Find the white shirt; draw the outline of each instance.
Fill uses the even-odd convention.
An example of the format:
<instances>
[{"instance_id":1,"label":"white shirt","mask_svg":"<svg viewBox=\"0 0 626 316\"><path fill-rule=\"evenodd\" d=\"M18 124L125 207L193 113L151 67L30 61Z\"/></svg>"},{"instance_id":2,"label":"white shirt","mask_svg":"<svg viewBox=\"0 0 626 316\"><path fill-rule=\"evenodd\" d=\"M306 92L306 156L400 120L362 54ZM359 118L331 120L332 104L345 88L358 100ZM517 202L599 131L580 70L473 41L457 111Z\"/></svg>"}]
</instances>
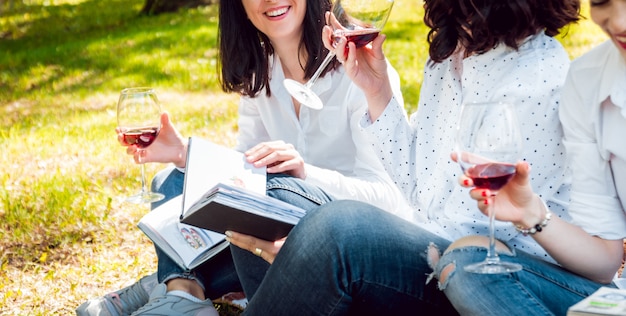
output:
<instances>
[{"instance_id":1,"label":"white shirt","mask_svg":"<svg viewBox=\"0 0 626 316\"><path fill-rule=\"evenodd\" d=\"M270 84L272 96L268 98L264 92L253 98L241 97L239 107L239 130L236 149L242 152L264 141L282 140L293 145L306 162L307 182L316 185L332 196L338 199L353 199L367 202L393 213L408 206L402 195L387 174L366 140L360 132L357 121L366 111L366 100L364 94L345 74L343 66L318 79L313 88L325 105L321 110L314 110L302 105L300 109L300 117L296 116L291 97L283 85L284 75L279 58L275 57L272 63ZM395 97L401 99L400 82L397 72L389 65Z\"/></svg>"},{"instance_id":2,"label":"white shirt","mask_svg":"<svg viewBox=\"0 0 626 316\"><path fill-rule=\"evenodd\" d=\"M612 42L608 41L573 61L564 87L560 114L565 136L564 141L573 178L572 185L572 197L570 212L574 222L590 234L611 240L626 238L626 218L624 205L626 198L626 63Z\"/></svg>"},{"instance_id":3,"label":"white shirt","mask_svg":"<svg viewBox=\"0 0 626 316\"><path fill-rule=\"evenodd\" d=\"M378 120L369 126L367 116L361 123L372 137L372 144L387 170L410 202L414 209L414 222L445 238L452 240L472 234L488 235L488 217L479 212L476 201L470 198L468 190L457 184L462 169L449 158L454 149L455 130L462 102L508 99L514 100L524 139L524 149L523 158L532 165L532 182L534 190L547 201L550 209L560 217L565 213L563 205L568 201L569 186L560 186L567 180L563 169L565 154L560 142L562 135L557 112L560 88L568 70L569 58L563 47L555 40L542 34L529 38L517 51L501 45L483 54L462 58L462 53L455 54L448 59L431 67L426 65L418 110L411 118L410 124L403 114L401 102L391 102ZM496 222L496 237L517 248L553 261L542 248L529 237L524 238L509 222ZM419 224L423 218L427 218L425 224Z\"/></svg>"}]
</instances>

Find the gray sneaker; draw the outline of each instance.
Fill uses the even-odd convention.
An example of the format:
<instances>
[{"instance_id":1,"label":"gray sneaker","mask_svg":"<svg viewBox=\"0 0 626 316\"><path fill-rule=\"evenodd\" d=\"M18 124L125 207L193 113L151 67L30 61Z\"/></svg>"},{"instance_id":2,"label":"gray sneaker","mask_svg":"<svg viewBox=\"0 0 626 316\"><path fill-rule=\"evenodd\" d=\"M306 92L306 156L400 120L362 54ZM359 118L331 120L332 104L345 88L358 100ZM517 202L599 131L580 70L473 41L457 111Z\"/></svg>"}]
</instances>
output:
<instances>
[{"instance_id":1,"label":"gray sneaker","mask_svg":"<svg viewBox=\"0 0 626 316\"><path fill-rule=\"evenodd\" d=\"M132 316L164 316L168 315L187 316L219 316L219 315L213 304L213 302L209 299L199 302L195 302L187 298L168 292L162 291L160 296L155 289L155 293L152 294L148 303L132 314Z\"/></svg>"},{"instance_id":2,"label":"gray sneaker","mask_svg":"<svg viewBox=\"0 0 626 316\"><path fill-rule=\"evenodd\" d=\"M101 297L91 299L80 305L76 310L77 316L127 316L149 302L150 294L158 284L157 273L150 274L152 275L145 276L135 283L118 291L107 294Z\"/></svg>"}]
</instances>

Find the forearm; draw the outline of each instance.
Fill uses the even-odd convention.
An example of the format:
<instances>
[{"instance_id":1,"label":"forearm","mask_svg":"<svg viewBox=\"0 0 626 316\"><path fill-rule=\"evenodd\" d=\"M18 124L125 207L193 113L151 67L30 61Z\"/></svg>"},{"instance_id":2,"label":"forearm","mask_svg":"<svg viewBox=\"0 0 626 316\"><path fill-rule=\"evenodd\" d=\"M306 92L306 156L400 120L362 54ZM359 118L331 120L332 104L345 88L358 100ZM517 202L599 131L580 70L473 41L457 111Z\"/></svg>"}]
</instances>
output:
<instances>
[{"instance_id":1,"label":"forearm","mask_svg":"<svg viewBox=\"0 0 626 316\"><path fill-rule=\"evenodd\" d=\"M368 106L368 113L372 121L376 121L384 111L394 95L388 78L381 83L380 88L374 91L369 91L365 92Z\"/></svg>"},{"instance_id":2,"label":"forearm","mask_svg":"<svg viewBox=\"0 0 626 316\"><path fill-rule=\"evenodd\" d=\"M546 227L539 233L534 234L533 237L561 266L575 273L597 282L604 283L610 283L621 264L623 253L623 240L607 240L592 236L579 227L554 216Z\"/></svg>"}]
</instances>

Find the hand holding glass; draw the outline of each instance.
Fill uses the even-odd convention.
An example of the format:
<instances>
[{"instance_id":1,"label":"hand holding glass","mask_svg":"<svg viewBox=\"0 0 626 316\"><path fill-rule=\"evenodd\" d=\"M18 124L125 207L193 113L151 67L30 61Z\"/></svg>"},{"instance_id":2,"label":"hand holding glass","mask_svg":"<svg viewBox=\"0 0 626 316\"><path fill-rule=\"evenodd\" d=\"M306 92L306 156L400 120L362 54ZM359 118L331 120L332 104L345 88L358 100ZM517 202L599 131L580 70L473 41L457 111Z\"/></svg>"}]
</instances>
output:
<instances>
[{"instance_id":1,"label":"hand holding glass","mask_svg":"<svg viewBox=\"0 0 626 316\"><path fill-rule=\"evenodd\" d=\"M520 128L517 121L513 104L504 102L492 102L488 103L469 103L463 105L459 122L457 128L457 135L456 146L457 160L466 176L471 178L476 188L489 189L495 198L495 194L515 175L516 165L522 154L522 144ZM495 251L495 210L493 206L489 206L489 246L486 259L482 262L466 266L465 270L470 272L488 274L514 272L521 270L521 265L513 263L502 262Z\"/></svg>"},{"instance_id":2,"label":"hand holding glass","mask_svg":"<svg viewBox=\"0 0 626 316\"><path fill-rule=\"evenodd\" d=\"M149 88L128 88L121 91L117 107L117 114L118 128L123 137L123 142L127 145L133 145L137 147L138 153L138 161L141 167L141 191L137 194L127 198L127 201L135 203L148 203L158 201L164 198L162 194L149 191L146 183L144 165L141 160L145 150L157 137L160 130L160 121L161 111L158 99L153 89Z\"/></svg>"},{"instance_id":3,"label":"hand holding glass","mask_svg":"<svg viewBox=\"0 0 626 316\"><path fill-rule=\"evenodd\" d=\"M366 45L377 37L385 24L391 11L394 1L392 0L335 0L332 7L331 18L335 37L346 37L349 41L354 42L357 48ZM299 102L304 105L314 109L321 109L323 104L319 97L310 89L314 84L320 75L330 62L335 56L334 52L330 51L320 66L309 80L304 85L292 79L285 79L284 85L290 94Z\"/></svg>"}]
</instances>

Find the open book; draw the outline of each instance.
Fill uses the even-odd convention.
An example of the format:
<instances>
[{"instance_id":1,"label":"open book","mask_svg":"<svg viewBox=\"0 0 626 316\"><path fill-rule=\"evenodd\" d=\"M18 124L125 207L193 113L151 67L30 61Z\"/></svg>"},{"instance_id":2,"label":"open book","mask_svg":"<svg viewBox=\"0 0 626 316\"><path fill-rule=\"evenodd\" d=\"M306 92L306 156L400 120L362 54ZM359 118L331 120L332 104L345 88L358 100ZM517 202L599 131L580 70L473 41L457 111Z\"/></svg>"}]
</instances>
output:
<instances>
[{"instance_id":1,"label":"open book","mask_svg":"<svg viewBox=\"0 0 626 316\"><path fill-rule=\"evenodd\" d=\"M232 149L209 142L199 138L193 137L189 139L183 194L168 201L151 211L142 218L137 225L153 242L180 266L187 269L193 269L227 247L228 243L223 234L181 223L180 219L187 209L200 199L218 183L245 187L247 192L251 192L265 197L266 177L265 168L257 168L246 162L243 154Z\"/></svg>"}]
</instances>

